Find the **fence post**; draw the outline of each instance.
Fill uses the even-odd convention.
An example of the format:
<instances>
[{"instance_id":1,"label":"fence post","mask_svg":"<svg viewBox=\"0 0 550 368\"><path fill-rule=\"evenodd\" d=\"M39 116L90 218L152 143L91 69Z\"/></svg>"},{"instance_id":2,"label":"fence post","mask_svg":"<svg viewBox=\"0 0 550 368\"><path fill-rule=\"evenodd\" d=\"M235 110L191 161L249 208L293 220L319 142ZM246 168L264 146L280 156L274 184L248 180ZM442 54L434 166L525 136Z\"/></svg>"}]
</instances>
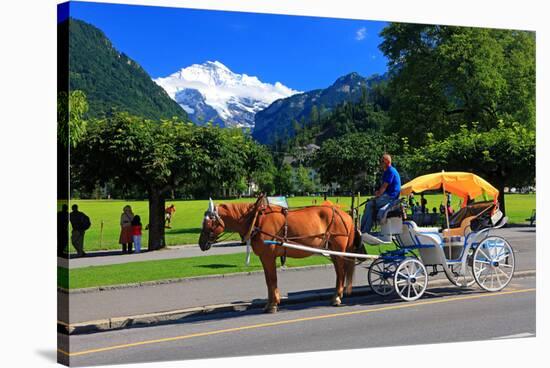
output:
<instances>
[{"instance_id":1,"label":"fence post","mask_svg":"<svg viewBox=\"0 0 550 368\"><path fill-rule=\"evenodd\" d=\"M102 244L103 232L104 224L103 220L101 220L100 227L100 237L99 246L101 250L102 248Z\"/></svg>"}]
</instances>

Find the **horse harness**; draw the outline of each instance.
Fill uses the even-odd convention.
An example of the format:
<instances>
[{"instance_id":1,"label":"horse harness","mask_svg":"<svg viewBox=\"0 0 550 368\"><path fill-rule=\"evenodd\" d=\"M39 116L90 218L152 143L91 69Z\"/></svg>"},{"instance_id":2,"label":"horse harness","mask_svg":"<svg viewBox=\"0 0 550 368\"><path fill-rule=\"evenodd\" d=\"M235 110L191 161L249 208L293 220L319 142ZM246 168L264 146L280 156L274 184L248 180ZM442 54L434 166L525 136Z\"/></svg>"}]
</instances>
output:
<instances>
[{"instance_id":1,"label":"horse harness","mask_svg":"<svg viewBox=\"0 0 550 368\"><path fill-rule=\"evenodd\" d=\"M289 210L287 208L281 207L280 213L268 204L262 203L262 198L259 198L254 207L254 216L249 229L243 241L249 241L260 233L275 240L285 243L292 242L296 242L301 239L320 237L322 238L322 249L328 249L329 242L332 237L345 236L349 236L349 230L341 214L337 211L335 206L330 206L332 212L331 219L324 233L300 236L288 237L288 214ZM267 215L281 213L284 217L284 223L277 233L273 234L267 232L262 229L262 221ZM330 230L337 216L341 219L342 223L345 227L346 233L331 233ZM284 265L286 261L287 248L284 246L284 254L281 258L282 265ZM297 208L292 211L297 211L314 206L308 206L306 207Z\"/></svg>"}]
</instances>

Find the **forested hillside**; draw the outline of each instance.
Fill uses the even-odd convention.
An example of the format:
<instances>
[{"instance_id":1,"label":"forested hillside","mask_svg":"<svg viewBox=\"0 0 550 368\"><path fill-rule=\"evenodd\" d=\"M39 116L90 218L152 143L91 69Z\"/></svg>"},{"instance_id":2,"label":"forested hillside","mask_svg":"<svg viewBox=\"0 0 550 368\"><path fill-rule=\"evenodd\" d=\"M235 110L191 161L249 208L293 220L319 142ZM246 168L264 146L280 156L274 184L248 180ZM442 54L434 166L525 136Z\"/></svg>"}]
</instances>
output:
<instances>
[{"instance_id":1,"label":"forested hillside","mask_svg":"<svg viewBox=\"0 0 550 368\"><path fill-rule=\"evenodd\" d=\"M70 17L69 21L69 90L81 90L86 94L89 106L88 113L90 117L98 117L113 111L124 111L150 119L171 118L175 116L181 119L188 120L185 112L162 88L152 81L150 77L140 65L123 53L115 49L110 41L101 30L87 23ZM64 27L61 23L58 27Z\"/></svg>"}]
</instances>

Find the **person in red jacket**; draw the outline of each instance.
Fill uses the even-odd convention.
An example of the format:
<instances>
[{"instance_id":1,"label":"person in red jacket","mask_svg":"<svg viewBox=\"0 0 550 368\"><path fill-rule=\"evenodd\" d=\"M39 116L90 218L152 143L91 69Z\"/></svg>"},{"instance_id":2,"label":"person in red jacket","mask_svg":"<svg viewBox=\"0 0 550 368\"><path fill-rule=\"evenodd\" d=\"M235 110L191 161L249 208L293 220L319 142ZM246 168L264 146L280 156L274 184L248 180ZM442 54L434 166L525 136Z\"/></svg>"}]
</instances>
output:
<instances>
[{"instance_id":1,"label":"person in red jacket","mask_svg":"<svg viewBox=\"0 0 550 368\"><path fill-rule=\"evenodd\" d=\"M132 221L132 235L135 252L136 253L140 253L141 249L142 226L141 222L140 217L139 215L135 215Z\"/></svg>"}]
</instances>

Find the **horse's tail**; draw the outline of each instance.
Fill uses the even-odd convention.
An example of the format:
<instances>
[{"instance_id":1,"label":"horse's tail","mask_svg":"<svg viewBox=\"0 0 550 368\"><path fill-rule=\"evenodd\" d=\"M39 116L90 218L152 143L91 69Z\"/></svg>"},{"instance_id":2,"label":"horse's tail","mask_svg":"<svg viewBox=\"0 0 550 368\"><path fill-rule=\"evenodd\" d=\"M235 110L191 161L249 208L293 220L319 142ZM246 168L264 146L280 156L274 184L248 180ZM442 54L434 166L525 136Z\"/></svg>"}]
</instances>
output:
<instances>
[{"instance_id":1,"label":"horse's tail","mask_svg":"<svg viewBox=\"0 0 550 368\"><path fill-rule=\"evenodd\" d=\"M345 258L344 264L345 286L345 291L346 295L351 296L353 279L355 267L355 258ZM347 251L353 253L357 246L357 242L360 246L361 239L355 230L355 227L353 226L348 238Z\"/></svg>"}]
</instances>

